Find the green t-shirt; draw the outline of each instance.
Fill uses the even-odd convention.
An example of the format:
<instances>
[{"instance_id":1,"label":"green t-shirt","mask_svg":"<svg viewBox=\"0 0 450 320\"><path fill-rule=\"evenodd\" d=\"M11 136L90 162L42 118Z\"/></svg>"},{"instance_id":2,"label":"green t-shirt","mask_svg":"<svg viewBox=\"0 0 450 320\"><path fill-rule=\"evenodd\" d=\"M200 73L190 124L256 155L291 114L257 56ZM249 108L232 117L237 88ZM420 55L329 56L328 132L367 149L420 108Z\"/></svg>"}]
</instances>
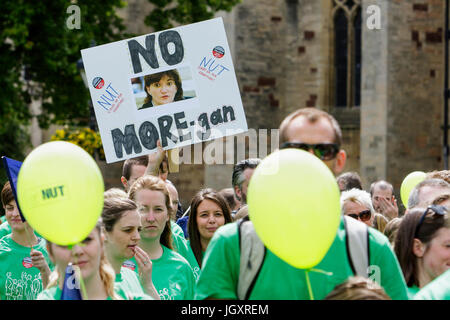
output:
<instances>
[{"instance_id":1,"label":"green t-shirt","mask_svg":"<svg viewBox=\"0 0 450 320\"><path fill-rule=\"evenodd\" d=\"M172 228L172 237L174 250L187 260L194 272L195 280L197 280L200 272L200 268L198 264L194 254L188 243L188 242L184 237L184 235L175 234L174 232L175 228ZM183 233L181 228L177 225L178 227L181 231L181 233Z\"/></svg>"},{"instance_id":2,"label":"green t-shirt","mask_svg":"<svg viewBox=\"0 0 450 320\"><path fill-rule=\"evenodd\" d=\"M118 274L116 274L115 285L115 291L120 293L121 296L126 296L126 293L130 293L145 294L137 274L129 269L127 268L121 268L121 272Z\"/></svg>"},{"instance_id":3,"label":"green t-shirt","mask_svg":"<svg viewBox=\"0 0 450 320\"><path fill-rule=\"evenodd\" d=\"M11 230L12 232L10 225L9 226L8 222L6 222L0 225L0 239L7 235L11 234Z\"/></svg>"},{"instance_id":4,"label":"green t-shirt","mask_svg":"<svg viewBox=\"0 0 450 320\"><path fill-rule=\"evenodd\" d=\"M237 223L231 223L223 226L217 230L210 242L203 258L202 269L195 291L195 299L215 298L220 299L237 299L237 287L240 265L240 255L238 229ZM250 296L250 299L270 300L305 300L310 299L306 278L305 270L295 268L280 259L268 249L263 264ZM373 266L371 276L374 280L378 280L381 285L392 299L408 299L405 281L397 259L390 246L388 239L382 234L373 228L369 228L370 254L369 266ZM314 269L332 272L332 275L310 271L309 275L314 299L322 299L338 285L354 275L348 260L345 229L343 218L342 219L335 239L325 257Z\"/></svg>"},{"instance_id":5,"label":"green t-shirt","mask_svg":"<svg viewBox=\"0 0 450 320\"><path fill-rule=\"evenodd\" d=\"M179 254L163 246L163 255L158 259L152 260L152 280L161 300L192 300L194 296L195 279L193 271L186 259L185 259ZM130 269L139 274L138 267L134 257L131 259L126 261L122 266Z\"/></svg>"},{"instance_id":6,"label":"green t-shirt","mask_svg":"<svg viewBox=\"0 0 450 320\"><path fill-rule=\"evenodd\" d=\"M12 231L10 225L9 226L8 222L6 222L0 225L0 239L5 236L11 234ZM38 233L35 230L34 232L37 237L42 238L42 236Z\"/></svg>"},{"instance_id":7,"label":"green t-shirt","mask_svg":"<svg viewBox=\"0 0 450 320\"><path fill-rule=\"evenodd\" d=\"M0 225L6 222L6 216L4 215L0 217Z\"/></svg>"},{"instance_id":8,"label":"green t-shirt","mask_svg":"<svg viewBox=\"0 0 450 320\"><path fill-rule=\"evenodd\" d=\"M414 296L414 300L450 300L450 270L448 270L425 286Z\"/></svg>"},{"instance_id":9,"label":"green t-shirt","mask_svg":"<svg viewBox=\"0 0 450 320\"><path fill-rule=\"evenodd\" d=\"M173 234L175 235L182 236L180 237L185 238L184 235L184 233L182 229L176 222L171 220L171 229Z\"/></svg>"},{"instance_id":10,"label":"green t-shirt","mask_svg":"<svg viewBox=\"0 0 450 320\"><path fill-rule=\"evenodd\" d=\"M62 292L62 291L58 286L54 286L41 292L38 296L36 300L60 300ZM119 289L115 286L115 293L121 298L125 300L153 300L151 297L145 294L134 293L130 293ZM108 296L106 300L112 300L112 298Z\"/></svg>"},{"instance_id":11,"label":"green t-shirt","mask_svg":"<svg viewBox=\"0 0 450 320\"><path fill-rule=\"evenodd\" d=\"M193 268L194 273L196 280L197 281L200 275L200 268L198 263L193 252L192 248L190 244L190 240L188 240L186 241L189 251L190 251L190 255L192 255L194 262L192 263L191 264L192 267L193 263L195 264L195 268ZM202 253L202 257L203 257L205 253L203 250Z\"/></svg>"},{"instance_id":12,"label":"green t-shirt","mask_svg":"<svg viewBox=\"0 0 450 320\"><path fill-rule=\"evenodd\" d=\"M412 300L417 293L419 292L420 288L415 285L414 285L410 287L407 287L407 291L409 300Z\"/></svg>"},{"instance_id":13,"label":"green t-shirt","mask_svg":"<svg viewBox=\"0 0 450 320\"><path fill-rule=\"evenodd\" d=\"M6 235L0 241L0 300L35 300L38 294L43 290L43 286L40 271L32 265L30 254L32 248L21 246L11 239L11 235ZM39 243L32 249L42 252L51 270L54 268L49 258L46 248L46 241L42 238L38 238Z\"/></svg>"}]
</instances>

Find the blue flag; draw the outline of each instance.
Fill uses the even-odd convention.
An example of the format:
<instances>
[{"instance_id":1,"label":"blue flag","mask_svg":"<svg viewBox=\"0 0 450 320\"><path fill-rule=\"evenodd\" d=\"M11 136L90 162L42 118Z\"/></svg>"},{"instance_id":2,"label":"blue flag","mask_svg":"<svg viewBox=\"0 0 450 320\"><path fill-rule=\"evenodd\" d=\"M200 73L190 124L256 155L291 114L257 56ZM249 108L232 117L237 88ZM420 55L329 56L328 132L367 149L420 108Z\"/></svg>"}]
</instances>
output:
<instances>
[{"instance_id":1,"label":"blue flag","mask_svg":"<svg viewBox=\"0 0 450 320\"><path fill-rule=\"evenodd\" d=\"M61 296L60 300L83 300L82 297L80 289L80 284L78 279L76 278L75 271L71 263L69 263L66 268L64 282Z\"/></svg>"},{"instance_id":2,"label":"blue flag","mask_svg":"<svg viewBox=\"0 0 450 320\"><path fill-rule=\"evenodd\" d=\"M22 165L22 162L2 156L3 163L12 189L13 193L18 209L22 222L25 222L26 220L23 215L20 209L19 203L16 190L17 186L17 182L19 171Z\"/></svg>"}]
</instances>

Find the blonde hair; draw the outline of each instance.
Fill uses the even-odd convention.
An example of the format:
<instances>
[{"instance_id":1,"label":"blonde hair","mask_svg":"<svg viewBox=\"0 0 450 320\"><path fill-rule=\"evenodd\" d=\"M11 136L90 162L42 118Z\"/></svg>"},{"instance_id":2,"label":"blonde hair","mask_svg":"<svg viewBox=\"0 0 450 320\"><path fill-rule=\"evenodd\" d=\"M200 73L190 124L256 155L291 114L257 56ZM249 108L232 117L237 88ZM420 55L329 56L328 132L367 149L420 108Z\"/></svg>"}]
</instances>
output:
<instances>
[{"instance_id":1,"label":"blonde hair","mask_svg":"<svg viewBox=\"0 0 450 320\"><path fill-rule=\"evenodd\" d=\"M357 189L358 188L355 188L348 190L341 193L340 201L342 214L345 214L344 205L348 202L353 202L362 205L371 211L371 213L372 217L375 213L374 207L373 207L371 198L369 193L363 190Z\"/></svg>"},{"instance_id":2,"label":"blonde hair","mask_svg":"<svg viewBox=\"0 0 450 320\"><path fill-rule=\"evenodd\" d=\"M117 188L110 188L104 192L104 199L117 198L127 198L128 196L126 192L121 189Z\"/></svg>"},{"instance_id":3,"label":"blonde hair","mask_svg":"<svg viewBox=\"0 0 450 320\"><path fill-rule=\"evenodd\" d=\"M104 250L102 249L99 272L101 280L105 288L106 294L114 300L122 300L122 298L116 294L114 290L115 278L116 277L115 272L113 268L107 259ZM57 268L51 273L49 278L49 282L46 288L47 290L53 287L58 285L59 278L60 276ZM102 234L101 227L101 221L99 220L96 225L95 228L98 232L100 239ZM53 254L52 251L51 242L47 242L48 250L49 254Z\"/></svg>"},{"instance_id":4,"label":"blonde hair","mask_svg":"<svg viewBox=\"0 0 450 320\"><path fill-rule=\"evenodd\" d=\"M326 296L324 300L391 300L384 290L380 285L373 281L369 279L358 276L348 278L345 282L338 285Z\"/></svg>"}]
</instances>

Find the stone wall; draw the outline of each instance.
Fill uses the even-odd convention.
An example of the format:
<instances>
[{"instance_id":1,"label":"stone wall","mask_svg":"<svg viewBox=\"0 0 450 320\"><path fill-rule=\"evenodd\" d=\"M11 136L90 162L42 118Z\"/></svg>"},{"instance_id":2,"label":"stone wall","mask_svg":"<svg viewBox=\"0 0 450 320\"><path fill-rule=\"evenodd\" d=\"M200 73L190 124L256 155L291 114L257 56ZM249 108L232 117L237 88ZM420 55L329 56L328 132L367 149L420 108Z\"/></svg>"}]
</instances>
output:
<instances>
[{"instance_id":1,"label":"stone wall","mask_svg":"<svg viewBox=\"0 0 450 320\"><path fill-rule=\"evenodd\" d=\"M362 40L362 54L361 115L361 155L360 172L365 188L369 187L371 182L380 179L390 179L387 175L387 137L388 133L387 129L388 105L388 37L392 24L389 23L387 12L389 12L388 2L384 0L376 1L363 1L362 8L363 17ZM381 19L381 30L370 30L363 24L368 18L366 11L369 5L376 5L380 7Z\"/></svg>"},{"instance_id":2,"label":"stone wall","mask_svg":"<svg viewBox=\"0 0 450 320\"><path fill-rule=\"evenodd\" d=\"M386 179L393 183L397 196L404 177L410 172L418 170L424 171L441 170L443 162L441 156L443 133L441 128L443 113L443 78L444 74L443 51L444 2L439 0L415 1L403 1L399 0L385 1L365 1L365 6L376 3L380 5L383 29L375 32L363 28L363 105L361 117L361 173L366 183L379 179Z\"/></svg>"},{"instance_id":3,"label":"stone wall","mask_svg":"<svg viewBox=\"0 0 450 320\"><path fill-rule=\"evenodd\" d=\"M331 0L244 0L229 13L221 12L216 15L223 17L249 129L276 129L287 114L300 107L317 107L328 111L335 115L343 128L343 148L347 151L348 159L345 171L360 171L365 189L377 179L385 179L392 182L398 195L401 181L411 171L441 169L443 164L441 152L442 143L443 89L443 50L444 0L362 0L363 23L362 46L362 104L360 109L346 110L337 110L330 106L330 82L332 35ZM178 187L184 206L200 188L207 186L219 189L230 186L232 164L181 164L179 173L173 173L168 176ZM126 21L128 31L139 35L153 32L143 21L152 8L146 0L128 0L128 6L119 13ZM104 166L106 188L120 185L121 163ZM381 10L381 30L369 30L366 26L368 5L378 5ZM35 136L36 144L48 140L50 133ZM249 155L237 155L235 148L234 163ZM269 138L266 152L270 152L272 146Z\"/></svg>"},{"instance_id":4,"label":"stone wall","mask_svg":"<svg viewBox=\"0 0 450 320\"><path fill-rule=\"evenodd\" d=\"M388 130L387 141L387 176L398 190L402 181L407 174L416 170L428 171L442 169L442 159L441 154L443 132L441 128L443 115L443 82L444 70L443 51L444 1L438 0L420 1L390 1L391 26L389 34L389 88L387 126Z\"/></svg>"}]
</instances>

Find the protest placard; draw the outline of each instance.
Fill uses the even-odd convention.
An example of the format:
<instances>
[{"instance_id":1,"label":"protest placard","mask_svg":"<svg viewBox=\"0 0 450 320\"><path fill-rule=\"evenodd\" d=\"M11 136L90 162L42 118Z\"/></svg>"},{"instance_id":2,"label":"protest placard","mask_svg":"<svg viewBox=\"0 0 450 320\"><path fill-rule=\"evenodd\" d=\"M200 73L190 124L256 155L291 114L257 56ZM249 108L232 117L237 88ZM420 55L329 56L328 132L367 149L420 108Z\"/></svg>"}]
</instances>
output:
<instances>
[{"instance_id":1,"label":"protest placard","mask_svg":"<svg viewBox=\"0 0 450 320\"><path fill-rule=\"evenodd\" d=\"M111 163L155 152L158 138L166 150L215 139L247 131L247 124L225 31L222 17L201 22L81 50L90 92L107 162Z\"/></svg>"}]
</instances>

